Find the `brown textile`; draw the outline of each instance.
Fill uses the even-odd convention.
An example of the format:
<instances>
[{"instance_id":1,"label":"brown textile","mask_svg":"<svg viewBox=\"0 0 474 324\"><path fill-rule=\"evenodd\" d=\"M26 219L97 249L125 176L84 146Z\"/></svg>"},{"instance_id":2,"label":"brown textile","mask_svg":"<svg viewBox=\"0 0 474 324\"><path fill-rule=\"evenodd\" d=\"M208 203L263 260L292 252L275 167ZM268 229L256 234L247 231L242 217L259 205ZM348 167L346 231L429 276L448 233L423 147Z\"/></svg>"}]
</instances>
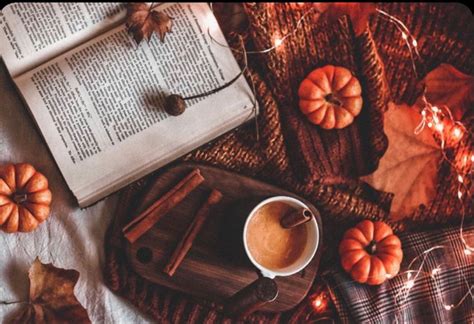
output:
<instances>
[{"instance_id":1,"label":"brown textile","mask_svg":"<svg viewBox=\"0 0 474 324\"><path fill-rule=\"evenodd\" d=\"M371 17L370 29L360 37L355 37L349 20L343 18L333 25L317 20L314 14L312 20L305 21L299 30L275 51L250 57L251 77L254 81L260 106L258 121L261 138L257 142L253 125L244 126L187 155L184 159L206 163L263 180L304 196L322 210L324 230L330 233L324 243L325 254L321 265L323 269L336 262L334 249L343 230L363 218L388 221L397 231L414 227L418 224L443 223L456 219L460 212L455 197L456 191L446 166L441 168L445 182L440 183L436 200L431 205L416 211L408 222L393 223L387 218L392 194L379 192L356 179L360 176L374 171L388 144L383 131L383 114L388 100L412 102L416 97L416 80L412 72L408 54L399 33L394 26L376 16ZM398 17L405 22L418 40L420 52L426 63L427 72L443 62L449 63L466 73L473 73L473 22L471 13L460 4L397 4L379 4L381 9ZM110 288L129 300L144 312L161 322L215 322L228 321L220 311L219 306L195 301L190 297L150 283L128 270L121 246L122 239L108 235L106 242L106 262L104 277ZM327 64L341 65L351 70L360 79L363 89L364 106L361 115L347 129L326 131L312 125L299 113L297 91L300 81L313 69ZM250 24L247 46L258 50L272 46L273 35L277 33L285 34L293 29L304 10L291 9L289 4L251 3L244 6ZM317 318L306 300L293 310L282 314L256 313L248 318L248 322L291 322L310 321ZM126 204L135 200L152 175L124 191L121 203ZM472 203L466 202L467 214L472 217ZM121 204L119 211L130 206Z\"/></svg>"}]
</instances>

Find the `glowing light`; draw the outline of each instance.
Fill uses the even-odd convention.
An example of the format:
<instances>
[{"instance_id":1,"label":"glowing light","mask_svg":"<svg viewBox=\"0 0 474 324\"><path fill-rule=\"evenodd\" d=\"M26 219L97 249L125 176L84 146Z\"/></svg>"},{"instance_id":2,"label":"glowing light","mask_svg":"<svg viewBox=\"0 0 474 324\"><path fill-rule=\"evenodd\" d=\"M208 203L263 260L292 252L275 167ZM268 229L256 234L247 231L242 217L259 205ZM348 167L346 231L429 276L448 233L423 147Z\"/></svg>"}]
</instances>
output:
<instances>
[{"instance_id":1,"label":"glowing light","mask_svg":"<svg viewBox=\"0 0 474 324\"><path fill-rule=\"evenodd\" d=\"M437 123L435 127L437 131L442 132L444 128L444 125L440 123Z\"/></svg>"},{"instance_id":2,"label":"glowing light","mask_svg":"<svg viewBox=\"0 0 474 324\"><path fill-rule=\"evenodd\" d=\"M412 41L412 45L415 47L417 47L417 42L414 38Z\"/></svg>"},{"instance_id":3,"label":"glowing light","mask_svg":"<svg viewBox=\"0 0 474 324\"><path fill-rule=\"evenodd\" d=\"M454 305L444 305L445 310L451 310L453 306Z\"/></svg>"},{"instance_id":4,"label":"glowing light","mask_svg":"<svg viewBox=\"0 0 474 324\"><path fill-rule=\"evenodd\" d=\"M279 47L283 42L284 41L280 38L275 38L274 43L274 45L275 47Z\"/></svg>"},{"instance_id":5,"label":"glowing light","mask_svg":"<svg viewBox=\"0 0 474 324\"><path fill-rule=\"evenodd\" d=\"M320 312L326 309L327 305L327 303L323 292L323 294L315 296L316 297L312 298L311 304L313 309L317 312Z\"/></svg>"},{"instance_id":6,"label":"glowing light","mask_svg":"<svg viewBox=\"0 0 474 324\"><path fill-rule=\"evenodd\" d=\"M402 33L402 37L405 41L407 38L407 34L403 32Z\"/></svg>"},{"instance_id":7,"label":"glowing light","mask_svg":"<svg viewBox=\"0 0 474 324\"><path fill-rule=\"evenodd\" d=\"M472 155L471 156L471 161L474 162L474 154Z\"/></svg>"},{"instance_id":8,"label":"glowing light","mask_svg":"<svg viewBox=\"0 0 474 324\"><path fill-rule=\"evenodd\" d=\"M457 138L461 137L462 133L461 129L459 127L455 127L453 131L453 136Z\"/></svg>"},{"instance_id":9,"label":"glowing light","mask_svg":"<svg viewBox=\"0 0 474 324\"><path fill-rule=\"evenodd\" d=\"M436 115L433 117L433 119L436 125L437 124L438 124L440 120L439 119Z\"/></svg>"},{"instance_id":10,"label":"glowing light","mask_svg":"<svg viewBox=\"0 0 474 324\"><path fill-rule=\"evenodd\" d=\"M460 175L458 175L458 182L463 183L463 177Z\"/></svg>"},{"instance_id":11,"label":"glowing light","mask_svg":"<svg viewBox=\"0 0 474 324\"><path fill-rule=\"evenodd\" d=\"M440 272L440 269L438 268L434 268L431 273L432 276L434 276Z\"/></svg>"},{"instance_id":12,"label":"glowing light","mask_svg":"<svg viewBox=\"0 0 474 324\"><path fill-rule=\"evenodd\" d=\"M467 255L471 255L472 253L472 251L466 248L465 250L464 248L464 253Z\"/></svg>"},{"instance_id":13,"label":"glowing light","mask_svg":"<svg viewBox=\"0 0 474 324\"><path fill-rule=\"evenodd\" d=\"M432 106L432 111L435 113L439 112L439 108L436 106Z\"/></svg>"},{"instance_id":14,"label":"glowing light","mask_svg":"<svg viewBox=\"0 0 474 324\"><path fill-rule=\"evenodd\" d=\"M457 194L459 199L461 199L463 195L461 191L457 191L459 192Z\"/></svg>"},{"instance_id":15,"label":"glowing light","mask_svg":"<svg viewBox=\"0 0 474 324\"><path fill-rule=\"evenodd\" d=\"M414 284L414 280L409 280L406 285L407 288L409 289L413 288Z\"/></svg>"},{"instance_id":16,"label":"glowing light","mask_svg":"<svg viewBox=\"0 0 474 324\"><path fill-rule=\"evenodd\" d=\"M422 116L426 116L426 111L424 110L421 112Z\"/></svg>"},{"instance_id":17,"label":"glowing light","mask_svg":"<svg viewBox=\"0 0 474 324\"><path fill-rule=\"evenodd\" d=\"M429 128L432 128L433 124L430 122L427 124Z\"/></svg>"}]
</instances>

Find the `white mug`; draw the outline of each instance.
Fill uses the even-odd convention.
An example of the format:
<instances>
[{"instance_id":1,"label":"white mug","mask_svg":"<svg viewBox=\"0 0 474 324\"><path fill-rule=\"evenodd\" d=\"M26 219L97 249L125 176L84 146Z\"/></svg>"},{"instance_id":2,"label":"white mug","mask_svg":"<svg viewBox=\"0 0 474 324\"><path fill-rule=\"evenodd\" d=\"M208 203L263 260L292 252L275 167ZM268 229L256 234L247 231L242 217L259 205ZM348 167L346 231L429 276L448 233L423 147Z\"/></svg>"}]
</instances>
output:
<instances>
[{"instance_id":1,"label":"white mug","mask_svg":"<svg viewBox=\"0 0 474 324\"><path fill-rule=\"evenodd\" d=\"M255 216L256 212L266 204L277 202L282 202L297 209L304 208L309 208L306 204L294 198L286 196L275 196L264 200L255 207L252 210L249 214L245 223L243 233L243 240L246 253L248 257L255 267L260 270L263 276L272 279L278 276L289 276L299 272L309 264L315 255L319 245L319 231L318 224L314 216L311 220L299 226L306 226L307 232L308 234L305 248L299 259L287 267L277 270L271 270L264 267L255 260L249 250L246 237L247 231L250 220Z\"/></svg>"}]
</instances>

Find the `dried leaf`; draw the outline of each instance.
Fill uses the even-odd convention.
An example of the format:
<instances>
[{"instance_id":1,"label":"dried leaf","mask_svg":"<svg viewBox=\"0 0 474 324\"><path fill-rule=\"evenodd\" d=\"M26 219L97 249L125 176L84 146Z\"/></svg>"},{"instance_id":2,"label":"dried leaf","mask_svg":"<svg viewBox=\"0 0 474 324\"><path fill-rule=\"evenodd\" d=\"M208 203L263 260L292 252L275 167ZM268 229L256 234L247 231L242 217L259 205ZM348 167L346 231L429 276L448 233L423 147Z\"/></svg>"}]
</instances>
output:
<instances>
[{"instance_id":1,"label":"dried leaf","mask_svg":"<svg viewBox=\"0 0 474 324\"><path fill-rule=\"evenodd\" d=\"M471 109L474 103L474 77L464 74L449 64L442 64L428 73L422 82L426 85L427 89L426 95L428 100L433 104L438 105L447 105L456 120L460 120L468 109Z\"/></svg>"},{"instance_id":2,"label":"dried leaf","mask_svg":"<svg viewBox=\"0 0 474 324\"><path fill-rule=\"evenodd\" d=\"M69 270L59 269L50 264L42 264L37 258L33 263L29 271L30 287L30 298L29 305L19 317L13 322L20 323L91 323L86 310L82 306L74 295L74 289L79 277L79 273L75 270Z\"/></svg>"},{"instance_id":3,"label":"dried leaf","mask_svg":"<svg viewBox=\"0 0 474 324\"><path fill-rule=\"evenodd\" d=\"M132 34L138 45L144 38L149 41L152 34L156 32L163 43L167 32L171 32L172 22L172 18L165 13L156 10L156 6L145 3L127 3L127 14L126 23L128 27L128 31Z\"/></svg>"},{"instance_id":4,"label":"dried leaf","mask_svg":"<svg viewBox=\"0 0 474 324\"><path fill-rule=\"evenodd\" d=\"M435 141L430 128L425 128L419 135L413 132L422 118L416 107L411 107L404 105L397 106L390 102L388 111L384 115L384 131L388 138L389 145L386 152L380 161L378 169L374 173L360 178L376 189L394 194L390 214L393 219L399 219L410 214L422 204L428 205L434 197L436 193L437 174L438 166L441 160L441 154L439 146Z\"/></svg>"},{"instance_id":5,"label":"dried leaf","mask_svg":"<svg viewBox=\"0 0 474 324\"><path fill-rule=\"evenodd\" d=\"M365 30L367 26L370 15L376 11L376 5L373 3L367 3L361 2L357 3L346 2L348 3L340 2L334 2L330 3L315 3L314 6L321 12L323 12L322 17L326 17L330 22L335 22L341 17L345 15L349 15L356 36L360 36Z\"/></svg>"}]
</instances>

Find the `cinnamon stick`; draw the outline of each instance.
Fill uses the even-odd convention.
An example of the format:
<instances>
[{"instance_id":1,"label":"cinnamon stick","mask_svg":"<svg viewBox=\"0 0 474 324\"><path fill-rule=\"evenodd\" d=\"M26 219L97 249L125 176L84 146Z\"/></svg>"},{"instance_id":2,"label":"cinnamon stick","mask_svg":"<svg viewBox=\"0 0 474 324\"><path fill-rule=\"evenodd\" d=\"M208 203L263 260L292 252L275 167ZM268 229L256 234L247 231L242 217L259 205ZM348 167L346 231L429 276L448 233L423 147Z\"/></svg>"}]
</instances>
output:
<instances>
[{"instance_id":1,"label":"cinnamon stick","mask_svg":"<svg viewBox=\"0 0 474 324\"><path fill-rule=\"evenodd\" d=\"M294 210L285 215L280 219L280 223L283 228L289 229L298 226L307 222L311 220L314 216L311 210L310 210L306 208L300 208L302 209Z\"/></svg>"},{"instance_id":2,"label":"cinnamon stick","mask_svg":"<svg viewBox=\"0 0 474 324\"><path fill-rule=\"evenodd\" d=\"M167 213L178 204L191 192L204 181L199 169L195 169L190 173L169 191L149 207L123 228L124 237L132 244L151 228Z\"/></svg>"},{"instance_id":3,"label":"cinnamon stick","mask_svg":"<svg viewBox=\"0 0 474 324\"><path fill-rule=\"evenodd\" d=\"M222 198L222 194L217 190L213 189L208 198L206 202L201 206L196 215L193 221L188 228L181 240L178 244L173 253L167 265L165 266L164 271L166 273L170 276L173 276L176 270L179 266L192 246L194 240L208 217L212 206L217 204Z\"/></svg>"}]
</instances>

